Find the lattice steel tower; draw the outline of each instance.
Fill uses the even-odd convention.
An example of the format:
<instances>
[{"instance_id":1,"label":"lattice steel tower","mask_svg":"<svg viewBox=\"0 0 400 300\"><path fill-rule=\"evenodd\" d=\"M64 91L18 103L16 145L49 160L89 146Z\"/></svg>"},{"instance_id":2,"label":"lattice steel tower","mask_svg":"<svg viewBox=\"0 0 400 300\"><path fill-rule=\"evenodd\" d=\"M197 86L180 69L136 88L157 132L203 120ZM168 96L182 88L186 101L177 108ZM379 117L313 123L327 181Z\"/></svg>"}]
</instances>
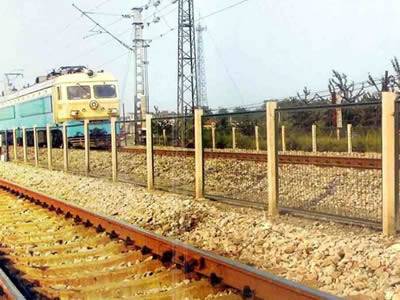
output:
<instances>
[{"instance_id":1,"label":"lattice steel tower","mask_svg":"<svg viewBox=\"0 0 400 300\"><path fill-rule=\"evenodd\" d=\"M193 115L194 112L194 108L198 106L197 77L196 50L194 15L194 9L193 0L179 0L178 5L178 70L177 113L179 115L184 115L185 109L190 110Z\"/></svg>"},{"instance_id":2,"label":"lattice steel tower","mask_svg":"<svg viewBox=\"0 0 400 300\"><path fill-rule=\"evenodd\" d=\"M199 106L204 107L208 107L208 103L207 88L205 64L204 46L203 33L207 28L200 24L196 27L197 37L197 59L198 89L198 100Z\"/></svg>"}]
</instances>

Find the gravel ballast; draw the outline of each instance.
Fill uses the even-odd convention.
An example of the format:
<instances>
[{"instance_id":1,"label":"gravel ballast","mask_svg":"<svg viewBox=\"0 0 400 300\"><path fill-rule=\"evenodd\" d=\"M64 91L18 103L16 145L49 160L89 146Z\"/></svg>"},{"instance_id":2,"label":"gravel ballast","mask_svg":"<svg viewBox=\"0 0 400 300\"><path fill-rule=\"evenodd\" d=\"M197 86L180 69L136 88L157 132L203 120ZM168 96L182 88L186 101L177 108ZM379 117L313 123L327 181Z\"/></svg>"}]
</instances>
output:
<instances>
[{"instance_id":1,"label":"gravel ballast","mask_svg":"<svg viewBox=\"0 0 400 300\"><path fill-rule=\"evenodd\" d=\"M163 235L224 256L298 282L338 295L358 299L400 299L400 238L385 237L379 232L371 229L298 218L291 216L283 216L273 219L268 218L263 211L246 208L238 208L206 200L198 201L188 196L157 191L152 193L147 192L144 188L124 183L114 184L105 179L90 178L10 163L0 163L0 177L55 197L128 222Z\"/></svg>"}]
</instances>

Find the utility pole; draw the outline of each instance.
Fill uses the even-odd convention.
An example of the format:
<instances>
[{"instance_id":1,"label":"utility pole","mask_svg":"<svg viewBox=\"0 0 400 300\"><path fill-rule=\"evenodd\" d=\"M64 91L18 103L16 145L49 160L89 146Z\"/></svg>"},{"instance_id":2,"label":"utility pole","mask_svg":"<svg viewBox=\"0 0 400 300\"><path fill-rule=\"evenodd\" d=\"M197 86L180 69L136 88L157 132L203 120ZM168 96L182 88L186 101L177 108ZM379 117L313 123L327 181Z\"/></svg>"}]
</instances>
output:
<instances>
[{"instance_id":1,"label":"utility pole","mask_svg":"<svg viewBox=\"0 0 400 300\"><path fill-rule=\"evenodd\" d=\"M147 50L149 46L149 41L143 39L143 32L144 24L142 15L143 9L142 7L133 8L133 22L135 37L133 41L134 47L133 45L135 61L135 87L134 108L135 130L135 142L138 143L139 139L143 136L143 132L146 128L145 120L147 112L149 111L149 96L148 73L148 69Z\"/></svg>"},{"instance_id":2,"label":"utility pole","mask_svg":"<svg viewBox=\"0 0 400 300\"><path fill-rule=\"evenodd\" d=\"M178 74L177 97L177 116L184 116L185 109L189 108L193 116L194 114L194 110L199 104L198 100L197 79L196 50L194 14L194 9L193 0L178 0ZM184 147L184 126L186 120L176 119L177 138L180 136L180 142Z\"/></svg>"},{"instance_id":3,"label":"utility pole","mask_svg":"<svg viewBox=\"0 0 400 300\"><path fill-rule=\"evenodd\" d=\"M208 28L199 24L196 28L197 36L197 61L198 83L198 98L199 106L204 107L208 107L207 85L206 78L206 68L204 50L204 46L203 33Z\"/></svg>"}]
</instances>

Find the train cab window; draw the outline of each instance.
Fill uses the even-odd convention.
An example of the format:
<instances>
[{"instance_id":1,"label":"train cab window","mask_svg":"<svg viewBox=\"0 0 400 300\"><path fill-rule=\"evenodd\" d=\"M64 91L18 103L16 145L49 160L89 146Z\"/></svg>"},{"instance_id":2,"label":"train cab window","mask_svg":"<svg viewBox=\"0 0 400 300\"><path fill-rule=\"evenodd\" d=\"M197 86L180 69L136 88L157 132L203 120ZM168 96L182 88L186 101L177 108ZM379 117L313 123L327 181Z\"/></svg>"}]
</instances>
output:
<instances>
[{"instance_id":1,"label":"train cab window","mask_svg":"<svg viewBox=\"0 0 400 300\"><path fill-rule=\"evenodd\" d=\"M69 100L73 100L90 99L91 97L91 91L90 86L86 86L76 85L78 86L73 86L67 87L67 95Z\"/></svg>"},{"instance_id":2,"label":"train cab window","mask_svg":"<svg viewBox=\"0 0 400 300\"><path fill-rule=\"evenodd\" d=\"M57 87L57 96L58 100L61 100L62 98L61 87Z\"/></svg>"},{"instance_id":3,"label":"train cab window","mask_svg":"<svg viewBox=\"0 0 400 300\"><path fill-rule=\"evenodd\" d=\"M115 98L116 96L116 89L115 85L94 85L94 94L95 98Z\"/></svg>"}]
</instances>

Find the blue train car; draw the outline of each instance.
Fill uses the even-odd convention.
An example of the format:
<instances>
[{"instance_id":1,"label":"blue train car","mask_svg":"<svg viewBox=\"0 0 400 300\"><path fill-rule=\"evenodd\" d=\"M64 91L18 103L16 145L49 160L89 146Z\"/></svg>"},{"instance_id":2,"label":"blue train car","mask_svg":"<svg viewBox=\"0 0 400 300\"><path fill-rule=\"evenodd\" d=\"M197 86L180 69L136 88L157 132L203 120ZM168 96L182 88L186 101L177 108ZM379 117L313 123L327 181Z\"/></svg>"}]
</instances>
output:
<instances>
[{"instance_id":1,"label":"blue train car","mask_svg":"<svg viewBox=\"0 0 400 300\"><path fill-rule=\"evenodd\" d=\"M110 73L96 73L83 67L63 67L57 72L53 72L44 77L38 77L34 85L18 91L10 92L6 91L5 95L0 98L0 130L7 130L18 129L18 142L22 143L22 127L29 128L38 127L39 135L39 144L43 144L44 135L46 125L50 123L53 142L53 146L59 146L62 142L61 133L62 123L67 122L68 126L68 139L83 136L83 120L91 120L90 129L91 135L110 135L110 117L118 117L120 109L117 81ZM27 132L28 145L32 145L33 141L32 133Z\"/></svg>"}]
</instances>

